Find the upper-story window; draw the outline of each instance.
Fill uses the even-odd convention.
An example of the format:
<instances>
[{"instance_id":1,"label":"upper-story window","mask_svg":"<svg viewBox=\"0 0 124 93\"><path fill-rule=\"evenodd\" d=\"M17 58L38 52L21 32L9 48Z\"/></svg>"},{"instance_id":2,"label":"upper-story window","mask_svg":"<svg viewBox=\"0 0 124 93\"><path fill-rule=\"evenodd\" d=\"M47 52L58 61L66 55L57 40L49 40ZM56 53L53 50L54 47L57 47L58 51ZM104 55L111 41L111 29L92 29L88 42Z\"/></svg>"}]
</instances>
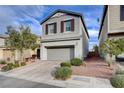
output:
<instances>
[{"instance_id":1,"label":"upper-story window","mask_svg":"<svg viewBox=\"0 0 124 93\"><path fill-rule=\"evenodd\" d=\"M65 26L64 31L71 31L71 21L65 21L64 24L64 28Z\"/></svg>"},{"instance_id":2,"label":"upper-story window","mask_svg":"<svg viewBox=\"0 0 124 93\"><path fill-rule=\"evenodd\" d=\"M74 30L75 24L74 23L74 19L70 19L72 20L61 21L61 33L66 32L73 32Z\"/></svg>"},{"instance_id":3,"label":"upper-story window","mask_svg":"<svg viewBox=\"0 0 124 93\"><path fill-rule=\"evenodd\" d=\"M120 5L120 21L124 21L124 5Z\"/></svg>"},{"instance_id":4,"label":"upper-story window","mask_svg":"<svg viewBox=\"0 0 124 93\"><path fill-rule=\"evenodd\" d=\"M55 29L55 28L54 24L49 24L48 27L48 34L53 34Z\"/></svg>"},{"instance_id":5,"label":"upper-story window","mask_svg":"<svg viewBox=\"0 0 124 93\"><path fill-rule=\"evenodd\" d=\"M49 34L55 34L56 33L56 29L57 29L56 23L51 23L53 24L46 24L46 35Z\"/></svg>"}]
</instances>

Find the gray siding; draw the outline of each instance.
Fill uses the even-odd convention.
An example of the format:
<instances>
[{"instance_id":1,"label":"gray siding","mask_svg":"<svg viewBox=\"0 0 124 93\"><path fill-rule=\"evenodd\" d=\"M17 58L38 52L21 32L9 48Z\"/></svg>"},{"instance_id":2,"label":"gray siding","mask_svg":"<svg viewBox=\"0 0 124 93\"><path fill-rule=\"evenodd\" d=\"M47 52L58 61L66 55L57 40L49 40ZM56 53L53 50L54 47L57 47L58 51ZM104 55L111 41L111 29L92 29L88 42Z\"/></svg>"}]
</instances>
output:
<instances>
[{"instance_id":1,"label":"gray siding","mask_svg":"<svg viewBox=\"0 0 124 93\"><path fill-rule=\"evenodd\" d=\"M80 23L79 22L80 18L78 17L71 16L67 15L62 15L58 17L55 17L51 18L44 23L43 22L42 29L43 33L42 34L42 40L48 40L61 38L65 39L66 37L66 39L70 37L74 37L82 35L81 34L79 28L80 28L79 25ZM65 32L61 33L61 21L71 20L69 19L74 19L74 23L75 21L74 25L75 23L74 32ZM45 28L46 24L54 23L55 21L57 24L57 33L52 35L45 35Z\"/></svg>"},{"instance_id":2,"label":"gray siding","mask_svg":"<svg viewBox=\"0 0 124 93\"><path fill-rule=\"evenodd\" d=\"M120 21L120 5L109 5L109 24L110 28L109 33L118 32L124 32L124 21Z\"/></svg>"}]
</instances>

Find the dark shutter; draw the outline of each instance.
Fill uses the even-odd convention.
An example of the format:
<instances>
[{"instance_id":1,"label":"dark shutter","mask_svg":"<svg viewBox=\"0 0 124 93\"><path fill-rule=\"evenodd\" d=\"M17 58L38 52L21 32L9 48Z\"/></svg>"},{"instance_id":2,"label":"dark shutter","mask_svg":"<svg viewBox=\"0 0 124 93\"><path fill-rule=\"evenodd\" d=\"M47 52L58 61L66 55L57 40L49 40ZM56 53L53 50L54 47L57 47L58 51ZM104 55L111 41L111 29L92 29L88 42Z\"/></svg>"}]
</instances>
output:
<instances>
[{"instance_id":1,"label":"dark shutter","mask_svg":"<svg viewBox=\"0 0 124 93\"><path fill-rule=\"evenodd\" d=\"M46 29L45 33L47 36L48 32L48 24L46 24Z\"/></svg>"},{"instance_id":2,"label":"dark shutter","mask_svg":"<svg viewBox=\"0 0 124 93\"><path fill-rule=\"evenodd\" d=\"M61 21L61 33L65 32L64 31L64 23L65 22Z\"/></svg>"},{"instance_id":3,"label":"dark shutter","mask_svg":"<svg viewBox=\"0 0 124 93\"><path fill-rule=\"evenodd\" d=\"M74 31L74 19L72 19L71 22L71 31Z\"/></svg>"},{"instance_id":4,"label":"dark shutter","mask_svg":"<svg viewBox=\"0 0 124 93\"><path fill-rule=\"evenodd\" d=\"M54 23L54 33L58 32L57 31L57 23Z\"/></svg>"},{"instance_id":5,"label":"dark shutter","mask_svg":"<svg viewBox=\"0 0 124 93\"><path fill-rule=\"evenodd\" d=\"M120 5L120 21L124 21L124 5Z\"/></svg>"}]
</instances>

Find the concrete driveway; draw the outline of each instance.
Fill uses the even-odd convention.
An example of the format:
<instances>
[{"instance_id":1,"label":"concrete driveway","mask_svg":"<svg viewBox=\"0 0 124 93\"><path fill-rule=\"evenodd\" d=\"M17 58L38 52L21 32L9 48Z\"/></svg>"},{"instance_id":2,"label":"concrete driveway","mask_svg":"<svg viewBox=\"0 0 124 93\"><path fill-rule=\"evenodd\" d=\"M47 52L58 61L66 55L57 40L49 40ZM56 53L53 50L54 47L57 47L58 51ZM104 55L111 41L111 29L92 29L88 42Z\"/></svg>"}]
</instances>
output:
<instances>
[{"instance_id":1,"label":"concrete driveway","mask_svg":"<svg viewBox=\"0 0 124 93\"><path fill-rule=\"evenodd\" d=\"M55 69L55 68L59 66L60 62L56 61L44 61L40 62L36 62L26 66L15 69L7 72L2 73L6 76L10 76L21 79L29 80L34 81L38 81L39 82L51 79L53 79L53 75L52 77L53 72Z\"/></svg>"},{"instance_id":2,"label":"concrete driveway","mask_svg":"<svg viewBox=\"0 0 124 93\"><path fill-rule=\"evenodd\" d=\"M55 78L52 76L53 72L54 71L56 67L58 67L61 62L55 61L43 61L41 62L36 62L26 66L19 68L6 72L1 72L0 74L7 77L19 79L23 81L24 80L30 81L31 82L35 82L39 84L39 83L53 86L64 87L69 87L69 88L71 87L76 88L76 87L80 88L84 87L82 88L100 87L100 88L102 87L107 88L105 87L109 88L112 87L109 80L107 79L96 78L92 77L81 76L75 75L71 75L73 76L69 79L65 81L53 79Z\"/></svg>"}]
</instances>

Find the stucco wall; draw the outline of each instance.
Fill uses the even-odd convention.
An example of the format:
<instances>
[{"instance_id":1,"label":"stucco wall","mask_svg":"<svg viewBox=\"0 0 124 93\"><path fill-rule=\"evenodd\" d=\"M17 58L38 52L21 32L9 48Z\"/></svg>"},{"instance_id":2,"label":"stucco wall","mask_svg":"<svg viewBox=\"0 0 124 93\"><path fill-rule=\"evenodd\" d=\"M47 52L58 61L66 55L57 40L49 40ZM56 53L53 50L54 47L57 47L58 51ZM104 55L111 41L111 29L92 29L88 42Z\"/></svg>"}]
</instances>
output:
<instances>
[{"instance_id":1,"label":"stucco wall","mask_svg":"<svg viewBox=\"0 0 124 93\"><path fill-rule=\"evenodd\" d=\"M0 47L3 47L5 44L5 39L4 38L0 38Z\"/></svg>"},{"instance_id":2,"label":"stucco wall","mask_svg":"<svg viewBox=\"0 0 124 93\"><path fill-rule=\"evenodd\" d=\"M79 40L67 41L56 42L42 43L41 48L41 60L47 60L47 48L44 47L49 46L62 46L67 45L65 46L70 45L68 46L73 45L74 45L74 49L75 47L74 51L75 55L74 53L74 57L77 57L83 59L82 56L83 56L82 53L83 55L82 50L83 52L82 47L82 39Z\"/></svg>"},{"instance_id":3,"label":"stucco wall","mask_svg":"<svg viewBox=\"0 0 124 93\"><path fill-rule=\"evenodd\" d=\"M4 50L0 49L0 60L3 60L3 51Z\"/></svg>"}]
</instances>

